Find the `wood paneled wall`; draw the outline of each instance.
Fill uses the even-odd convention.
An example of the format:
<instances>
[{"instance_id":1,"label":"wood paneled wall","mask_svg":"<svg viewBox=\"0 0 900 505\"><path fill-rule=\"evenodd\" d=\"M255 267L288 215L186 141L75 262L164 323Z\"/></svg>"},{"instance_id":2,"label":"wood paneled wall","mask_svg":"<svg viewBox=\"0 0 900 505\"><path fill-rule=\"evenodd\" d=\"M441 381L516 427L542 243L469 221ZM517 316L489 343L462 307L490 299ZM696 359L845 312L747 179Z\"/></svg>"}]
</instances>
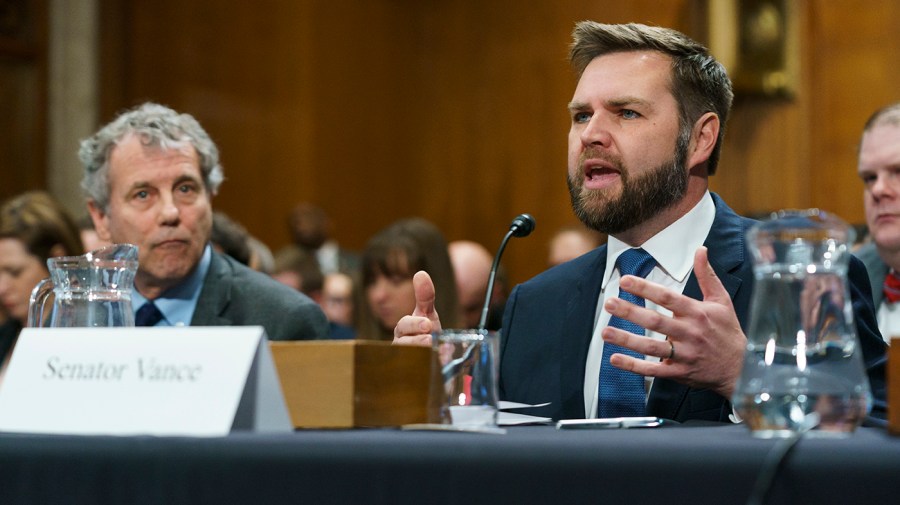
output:
<instances>
[{"instance_id":1,"label":"wood paneled wall","mask_svg":"<svg viewBox=\"0 0 900 505\"><path fill-rule=\"evenodd\" d=\"M2 0L0 4L0 201L27 189L43 188L45 184L46 145L47 13L46 2L42 0Z\"/></svg>"},{"instance_id":2,"label":"wood paneled wall","mask_svg":"<svg viewBox=\"0 0 900 505\"><path fill-rule=\"evenodd\" d=\"M428 0L270 0L222 3L216 0L102 0L102 121L141 101L152 99L197 116L220 146L227 179L215 203L276 249L288 242L286 216L295 203L308 200L325 208L333 218L337 240L352 248L362 248L370 236L397 218L418 214L435 222L452 239L469 238L495 249L512 216L530 211L539 223L534 236L511 246L504 261L516 282L543 270L547 239L555 228L573 222L564 181L568 122L565 108L575 83L565 59L573 22L587 18L608 22L636 21L669 26L703 39L702 3L696 0L611 2L594 0L486 1ZM752 212L788 207L821 206L854 221L861 221L861 185L856 181L854 147L864 118L876 107L900 97L900 66L893 61L900 42L894 35L900 12L894 0L848 1L810 0L798 2L803 56L799 93L793 101L737 97L719 172L712 184L737 211Z\"/></svg>"},{"instance_id":3,"label":"wood paneled wall","mask_svg":"<svg viewBox=\"0 0 900 505\"><path fill-rule=\"evenodd\" d=\"M808 56L810 81L807 86L808 94L812 97L805 122L800 126L807 132L810 155L807 165L809 205L833 210L852 222L864 222L862 198L863 187L856 175L857 147L864 121L877 109L889 103L900 101L900 67L897 56L900 52L900 39L896 35L900 22L900 3L889 0L870 1L858 0L833 3L821 0L809 12Z\"/></svg>"}]
</instances>

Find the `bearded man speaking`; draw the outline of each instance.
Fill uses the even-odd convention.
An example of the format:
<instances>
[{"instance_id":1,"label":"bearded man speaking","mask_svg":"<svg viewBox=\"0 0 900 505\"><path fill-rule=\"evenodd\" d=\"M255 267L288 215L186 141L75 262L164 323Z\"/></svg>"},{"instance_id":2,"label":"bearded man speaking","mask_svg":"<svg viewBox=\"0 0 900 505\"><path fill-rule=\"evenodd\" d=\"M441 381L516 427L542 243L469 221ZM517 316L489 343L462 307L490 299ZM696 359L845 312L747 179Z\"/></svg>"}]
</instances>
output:
<instances>
[{"instance_id":1,"label":"bearded man speaking","mask_svg":"<svg viewBox=\"0 0 900 505\"><path fill-rule=\"evenodd\" d=\"M676 420L736 421L729 401L741 370L754 274L744 236L753 222L734 213L718 196L708 192L708 178L716 172L727 117L733 97L730 81L723 67L699 44L675 30L634 24L607 25L586 21L577 24L569 58L579 79L568 107L571 123L568 139L568 185L575 214L589 227L610 235L608 244L545 272L514 289L505 308L501 344L500 381L501 399L530 404L550 404L527 413L561 419L649 415ZM852 259L849 274L856 324L877 407L884 407L884 345L877 332L865 270L859 259ZM396 344L429 343L429 333L441 327L433 306L434 290L429 277L422 271L414 278L418 304L413 314L402 319L394 330Z\"/></svg>"}]
</instances>

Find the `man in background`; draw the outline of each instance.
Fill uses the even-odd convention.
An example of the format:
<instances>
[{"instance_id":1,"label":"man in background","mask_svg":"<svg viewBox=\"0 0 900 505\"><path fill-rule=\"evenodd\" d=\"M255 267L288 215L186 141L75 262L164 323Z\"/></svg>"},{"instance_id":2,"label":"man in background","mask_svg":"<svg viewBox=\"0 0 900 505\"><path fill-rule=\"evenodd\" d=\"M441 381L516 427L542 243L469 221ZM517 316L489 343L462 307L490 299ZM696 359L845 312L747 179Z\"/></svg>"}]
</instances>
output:
<instances>
[{"instance_id":1,"label":"man in background","mask_svg":"<svg viewBox=\"0 0 900 505\"><path fill-rule=\"evenodd\" d=\"M338 272L325 275L322 290L322 300L321 305L329 321L341 325L348 327L354 327L355 297L354 279L346 274Z\"/></svg>"},{"instance_id":2,"label":"man in background","mask_svg":"<svg viewBox=\"0 0 900 505\"><path fill-rule=\"evenodd\" d=\"M359 255L340 247L338 243L331 237L332 227L330 218L323 209L309 203L304 202L299 204L291 211L289 223L293 244L285 248L299 248L314 254L323 274L341 272L353 275L359 270L360 262Z\"/></svg>"},{"instance_id":3,"label":"man in background","mask_svg":"<svg viewBox=\"0 0 900 505\"><path fill-rule=\"evenodd\" d=\"M549 243L548 260L548 266L552 267L569 261L589 252L602 244L602 235L594 231L581 226L567 226L560 229L554 234Z\"/></svg>"},{"instance_id":4,"label":"man in background","mask_svg":"<svg viewBox=\"0 0 900 505\"><path fill-rule=\"evenodd\" d=\"M493 258L488 250L477 242L461 240L448 243L448 252L452 263L462 317L461 322L466 328L477 328L480 322L486 294ZM496 280L489 304L489 311L485 326L489 330L498 330L502 322L502 315L504 302L502 287L503 283Z\"/></svg>"},{"instance_id":5,"label":"man in background","mask_svg":"<svg viewBox=\"0 0 900 505\"><path fill-rule=\"evenodd\" d=\"M116 243L131 243L139 246L139 268L134 281L133 302L136 324L140 326L225 326L262 325L271 340L314 339L327 337L328 327L323 313L311 299L211 249L210 240L213 219L211 201L223 179L218 150L208 135L193 117L153 103L146 103L123 114L81 143L79 157L85 169L82 186L87 196L88 209L100 239Z\"/></svg>"},{"instance_id":6,"label":"man in background","mask_svg":"<svg viewBox=\"0 0 900 505\"><path fill-rule=\"evenodd\" d=\"M860 248L856 253L866 266L871 283L879 328L884 339L889 344L892 336L900 334L900 302L900 260L900 103L894 103L873 113L865 124L859 147L858 174L864 185L864 202L866 219L871 241Z\"/></svg>"}]
</instances>

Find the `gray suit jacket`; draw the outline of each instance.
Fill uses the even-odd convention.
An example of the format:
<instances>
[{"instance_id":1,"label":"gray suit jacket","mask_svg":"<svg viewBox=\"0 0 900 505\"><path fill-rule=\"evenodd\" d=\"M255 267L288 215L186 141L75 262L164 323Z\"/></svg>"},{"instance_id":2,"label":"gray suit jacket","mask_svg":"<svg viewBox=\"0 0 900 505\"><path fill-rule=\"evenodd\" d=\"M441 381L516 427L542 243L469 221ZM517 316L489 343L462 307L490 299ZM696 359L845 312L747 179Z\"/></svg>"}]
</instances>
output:
<instances>
[{"instance_id":1,"label":"gray suit jacket","mask_svg":"<svg viewBox=\"0 0 900 505\"><path fill-rule=\"evenodd\" d=\"M191 323L192 326L244 326L259 325L264 327L270 340L307 340L327 338L329 329L325 316L317 304L305 295L245 266L225 255L213 253L209 271L204 281Z\"/></svg>"},{"instance_id":2,"label":"gray suit jacket","mask_svg":"<svg viewBox=\"0 0 900 505\"><path fill-rule=\"evenodd\" d=\"M855 254L864 264L867 270L872 290L872 297L876 313L884 298L882 286L890 268L883 262L873 241L862 246Z\"/></svg>"}]
</instances>

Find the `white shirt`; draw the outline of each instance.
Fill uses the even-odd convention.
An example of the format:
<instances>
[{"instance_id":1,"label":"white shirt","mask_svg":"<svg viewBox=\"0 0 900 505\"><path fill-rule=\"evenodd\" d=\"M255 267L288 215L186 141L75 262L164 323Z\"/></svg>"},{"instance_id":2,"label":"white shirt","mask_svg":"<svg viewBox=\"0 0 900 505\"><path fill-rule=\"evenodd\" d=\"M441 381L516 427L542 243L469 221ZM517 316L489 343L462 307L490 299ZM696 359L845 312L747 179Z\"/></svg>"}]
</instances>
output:
<instances>
[{"instance_id":1,"label":"white shirt","mask_svg":"<svg viewBox=\"0 0 900 505\"><path fill-rule=\"evenodd\" d=\"M892 336L896 336L900 337L900 302L895 303L891 303L885 298L878 307L877 316L878 326L883 338L887 344L891 343Z\"/></svg>"},{"instance_id":2,"label":"white shirt","mask_svg":"<svg viewBox=\"0 0 900 505\"><path fill-rule=\"evenodd\" d=\"M706 240L715 218L716 209L708 190L695 207L683 216L640 246L656 260L657 264L647 277L647 280L678 292L682 292L692 271L695 252ZM588 352L584 381L584 395L586 418L596 417L597 409L599 374L603 350L602 329L607 326L611 316L603 307L606 299L618 297L620 273L616 267L616 259L630 246L610 235L607 247L606 267L595 316L594 332ZM671 312L647 300L645 306L667 316L671 316ZM648 330L647 337L664 340L667 336ZM646 377L646 385L648 392L652 382L652 377ZM660 361L657 357L647 356L647 360Z\"/></svg>"},{"instance_id":3,"label":"white shirt","mask_svg":"<svg viewBox=\"0 0 900 505\"><path fill-rule=\"evenodd\" d=\"M340 250L337 242L330 240L327 241L317 250L315 254L321 270L324 274L335 273L340 271Z\"/></svg>"}]
</instances>

